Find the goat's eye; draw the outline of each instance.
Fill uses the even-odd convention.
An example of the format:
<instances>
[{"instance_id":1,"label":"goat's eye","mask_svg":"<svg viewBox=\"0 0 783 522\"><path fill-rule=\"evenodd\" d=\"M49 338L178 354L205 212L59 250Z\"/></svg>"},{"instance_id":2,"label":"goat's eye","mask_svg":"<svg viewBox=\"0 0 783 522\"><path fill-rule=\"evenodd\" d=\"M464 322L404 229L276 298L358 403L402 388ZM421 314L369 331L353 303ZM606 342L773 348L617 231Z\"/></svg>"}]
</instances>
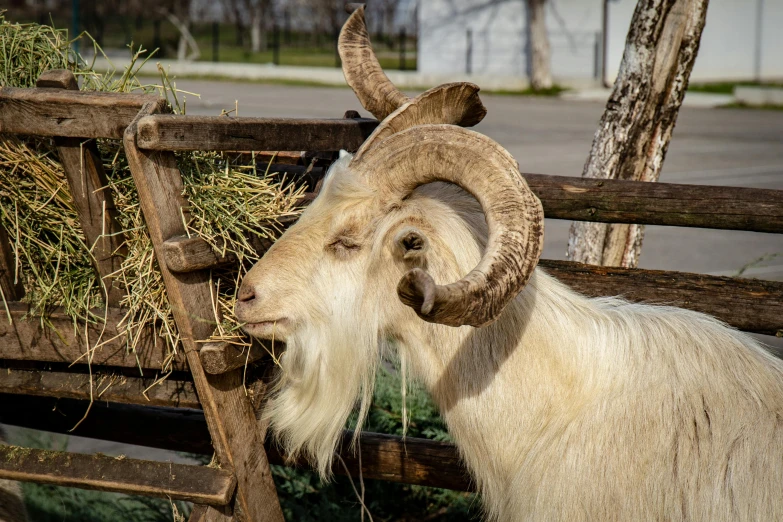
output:
<instances>
[{"instance_id":1,"label":"goat's eye","mask_svg":"<svg viewBox=\"0 0 783 522\"><path fill-rule=\"evenodd\" d=\"M327 245L327 249L338 255L346 255L358 251L362 245L349 237L341 236L336 238Z\"/></svg>"}]
</instances>

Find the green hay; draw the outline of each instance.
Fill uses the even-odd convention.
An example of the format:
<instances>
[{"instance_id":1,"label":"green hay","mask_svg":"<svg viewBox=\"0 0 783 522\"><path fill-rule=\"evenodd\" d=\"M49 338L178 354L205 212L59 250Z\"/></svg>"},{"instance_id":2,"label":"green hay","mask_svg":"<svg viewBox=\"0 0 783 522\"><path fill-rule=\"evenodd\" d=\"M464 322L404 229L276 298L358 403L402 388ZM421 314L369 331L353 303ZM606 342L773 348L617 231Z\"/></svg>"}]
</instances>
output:
<instances>
[{"instance_id":1,"label":"green hay","mask_svg":"<svg viewBox=\"0 0 783 522\"><path fill-rule=\"evenodd\" d=\"M26 290L25 301L31 305L31 315L44 321L52 307L61 307L74 321L74 328L83 321L102 322L105 311L105 290L94 269L90 245L86 244L59 157L51 139L0 135L0 224L9 236L16 265L14 271ZM215 336L242 345L249 344L239 331L239 325L232 311L238 281L249 265L260 257L248 235L274 239L279 232L278 218L298 215L296 204L301 195L282 175L258 171L254 162L249 164L212 152L181 153L177 158L189 204L188 234L201 236L221 254L232 252L240 262L211 274L216 288L216 318L220 313L224 319L216 324ZM120 325L129 350L134 351L142 329L153 324L170 353L160 372L166 373L179 346L179 338L121 142L117 140L98 140L98 146L118 215L128 253L116 275L125 293L120 305L128 311ZM0 12L0 86L32 87L42 72L55 68L70 69L80 80L82 90L117 92L159 92L169 101L175 113L185 113L175 85L161 69L161 85L144 85L135 76L142 63L143 49L135 53L132 65L122 72L97 73L69 48L68 32L34 24L10 24ZM90 339L94 348L107 341Z\"/></svg>"}]
</instances>

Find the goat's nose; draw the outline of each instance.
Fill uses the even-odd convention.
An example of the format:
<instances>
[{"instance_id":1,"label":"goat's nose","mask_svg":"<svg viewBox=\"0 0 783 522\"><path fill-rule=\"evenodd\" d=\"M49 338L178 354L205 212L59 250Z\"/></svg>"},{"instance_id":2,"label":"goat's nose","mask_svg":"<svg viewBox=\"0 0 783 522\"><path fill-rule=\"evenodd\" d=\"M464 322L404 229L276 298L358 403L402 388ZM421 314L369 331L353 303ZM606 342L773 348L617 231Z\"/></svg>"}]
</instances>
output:
<instances>
[{"instance_id":1,"label":"goat's nose","mask_svg":"<svg viewBox=\"0 0 783 522\"><path fill-rule=\"evenodd\" d=\"M240 287L237 298L240 302L247 303L255 299L256 296L254 288L250 285L243 283Z\"/></svg>"}]
</instances>

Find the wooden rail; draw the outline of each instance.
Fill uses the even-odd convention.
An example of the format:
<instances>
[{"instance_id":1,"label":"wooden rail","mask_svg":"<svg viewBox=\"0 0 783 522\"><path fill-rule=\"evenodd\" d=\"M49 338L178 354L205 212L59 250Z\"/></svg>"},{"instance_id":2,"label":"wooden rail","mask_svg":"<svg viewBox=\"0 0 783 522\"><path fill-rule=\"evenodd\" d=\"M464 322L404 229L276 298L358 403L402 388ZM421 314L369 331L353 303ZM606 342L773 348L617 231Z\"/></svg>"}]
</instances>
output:
<instances>
[{"instance_id":1,"label":"wooden rail","mask_svg":"<svg viewBox=\"0 0 783 522\"><path fill-rule=\"evenodd\" d=\"M523 174L531 188L541 201L547 218L597 222L642 224L783 233L783 190L659 183L618 180L603 180L533 174Z\"/></svg>"},{"instance_id":2,"label":"wooden rail","mask_svg":"<svg viewBox=\"0 0 783 522\"><path fill-rule=\"evenodd\" d=\"M140 460L121 457L112 457L98 454L91 455L25 448L14 446L0 445L0 479L35 482L44 484L167 498L218 506L229 504L236 486L236 478L228 471L209 467Z\"/></svg>"},{"instance_id":3,"label":"wooden rail","mask_svg":"<svg viewBox=\"0 0 783 522\"><path fill-rule=\"evenodd\" d=\"M667 271L603 267L563 261L541 260L539 265L550 274L580 293L590 296L621 296L633 302L653 303L681 307L711 315L738 329L750 332L774 335L783 335L783 282L736 278Z\"/></svg>"},{"instance_id":4,"label":"wooden rail","mask_svg":"<svg viewBox=\"0 0 783 522\"><path fill-rule=\"evenodd\" d=\"M88 325L80 324L76 328L72 318L60 310L55 309L49 312L45 321L26 317L30 306L24 303L9 302L11 319L10 323L4 309L0 308L0 359L73 363L87 364L87 352L92 349L92 364L132 368L155 371L168 370L187 370L187 364L182 353L170 359L162 339L155 339L155 332L152 325L143 332L134 351L129 350L125 334L119 334L117 325L125 313L120 309L94 310L94 316L107 319L105 326L97 321Z\"/></svg>"},{"instance_id":5,"label":"wooden rail","mask_svg":"<svg viewBox=\"0 0 783 522\"><path fill-rule=\"evenodd\" d=\"M171 450L210 455L212 451L205 419L201 411L167 409L96 403L85 421L71 433L81 436ZM469 475L460 461L457 448L453 444L410 437L403 439L398 436L364 432L361 436L361 471L364 478L467 491L474 490ZM42 397L0 395L0 421L7 424L60 433L67 433L84 414L86 402ZM352 476L359 477L359 455L349 447L354 433L346 430L336 450L346 464ZM304 461L288 462L274 444L268 442L265 446L271 463L307 467ZM335 474L346 474L344 469L337 460L332 467ZM156 425L154 430L132 429L141 425Z\"/></svg>"},{"instance_id":6,"label":"wooden rail","mask_svg":"<svg viewBox=\"0 0 783 522\"><path fill-rule=\"evenodd\" d=\"M79 138L122 138L125 129L135 117L145 103L159 99L158 95L142 94L93 92L64 90L60 88L43 88L27 89L8 87L0 87L0 133Z\"/></svg>"},{"instance_id":7,"label":"wooden rail","mask_svg":"<svg viewBox=\"0 0 783 522\"><path fill-rule=\"evenodd\" d=\"M139 122L137 143L141 149L182 151L204 150L240 151L255 150L281 150L288 151L315 150L319 151L356 150L378 125L378 121L370 119L306 119L284 118L228 118L224 117L155 115L145 117Z\"/></svg>"}]
</instances>

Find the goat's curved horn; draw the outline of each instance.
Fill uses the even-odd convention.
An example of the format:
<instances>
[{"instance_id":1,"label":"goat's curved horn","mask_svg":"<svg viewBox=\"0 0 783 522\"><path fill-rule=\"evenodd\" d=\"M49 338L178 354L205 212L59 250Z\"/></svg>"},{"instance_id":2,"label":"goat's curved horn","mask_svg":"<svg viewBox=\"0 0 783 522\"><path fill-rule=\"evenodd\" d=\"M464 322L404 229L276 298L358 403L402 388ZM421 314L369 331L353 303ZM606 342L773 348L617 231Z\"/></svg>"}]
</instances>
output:
<instances>
[{"instance_id":1,"label":"goat's curved horn","mask_svg":"<svg viewBox=\"0 0 783 522\"><path fill-rule=\"evenodd\" d=\"M338 39L338 50L342 63L343 72L347 82L355 92L364 108L374 115L377 119L382 120L402 105L407 102L409 98L395 87L383 71L372 49L365 21L364 13L365 9L363 5L354 11L343 26Z\"/></svg>"},{"instance_id":2,"label":"goat's curved horn","mask_svg":"<svg viewBox=\"0 0 783 522\"><path fill-rule=\"evenodd\" d=\"M405 304L412 307L423 320L453 326L483 326L494 321L511 299L515 297L528 281L539 259L543 245L543 211L541 203L529 188L519 172L517 163L511 155L497 143L481 134L451 125L421 125L393 134L352 162L352 167L374 187L385 202L404 199L418 186L436 181L450 182L458 185L476 197L483 209L489 227L489 237L484 256L478 265L460 281L445 285L436 285L430 275L422 270L414 268L404 276L398 286L398 295Z\"/></svg>"},{"instance_id":3,"label":"goat's curved horn","mask_svg":"<svg viewBox=\"0 0 783 522\"><path fill-rule=\"evenodd\" d=\"M487 112L478 95L480 88L475 84L463 82L440 85L429 90L404 104L386 118L382 122L360 147L353 160L359 160L363 153L394 134L415 126L427 124L452 124L467 127L475 125L481 121Z\"/></svg>"}]
</instances>

